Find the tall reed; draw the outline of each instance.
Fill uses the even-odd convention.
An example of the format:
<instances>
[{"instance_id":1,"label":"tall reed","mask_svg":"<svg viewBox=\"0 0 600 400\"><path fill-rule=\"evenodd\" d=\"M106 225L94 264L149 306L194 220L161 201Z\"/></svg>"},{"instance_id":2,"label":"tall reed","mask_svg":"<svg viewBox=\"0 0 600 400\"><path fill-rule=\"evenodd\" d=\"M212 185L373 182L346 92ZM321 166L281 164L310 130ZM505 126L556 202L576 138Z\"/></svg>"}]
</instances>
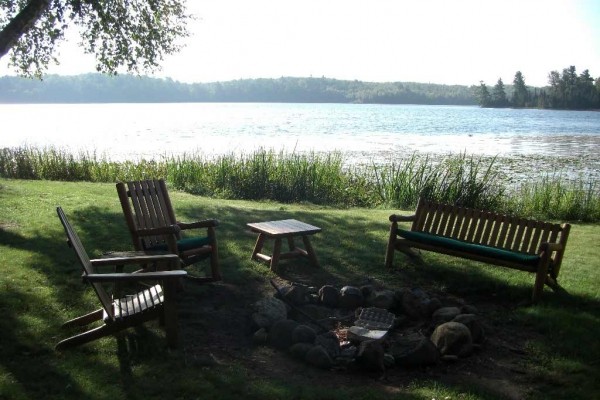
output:
<instances>
[{"instance_id":1,"label":"tall reed","mask_svg":"<svg viewBox=\"0 0 600 400\"><path fill-rule=\"evenodd\" d=\"M82 153L74 155L64 149L20 147L0 149L0 176L6 178L106 182L111 182L163 177L175 188L197 194L214 197L255 200L273 200L283 202L306 202L343 207L357 206L368 207L384 206L412 210L421 196L443 202L501 211L512 214L543 219L600 221L600 183L592 177L581 176L574 180L562 174L547 175L543 179L524 182L514 188L496 165L496 158L470 157L466 153L435 158L431 155L413 154L384 165L346 166L342 153L290 153L262 150L240 155L232 153L211 158L196 153L145 160L112 161L95 153Z\"/></svg>"},{"instance_id":2,"label":"tall reed","mask_svg":"<svg viewBox=\"0 0 600 400\"><path fill-rule=\"evenodd\" d=\"M544 218L591 222L600 221L600 184L580 176L575 181L560 173L546 175L539 181L519 185L517 189L510 193L505 203L505 207L517 214L537 218Z\"/></svg>"},{"instance_id":3,"label":"tall reed","mask_svg":"<svg viewBox=\"0 0 600 400\"><path fill-rule=\"evenodd\" d=\"M495 159L485 161L481 158L477 158L463 154L446 156L438 160L433 160L430 155L420 156L414 153L408 158L382 166L373 165L373 168L378 195L382 203L393 207L404 208L414 207L420 197L424 197L442 202L489 209L496 209L502 202L504 189L499 183L498 173L493 169Z\"/></svg>"}]
</instances>

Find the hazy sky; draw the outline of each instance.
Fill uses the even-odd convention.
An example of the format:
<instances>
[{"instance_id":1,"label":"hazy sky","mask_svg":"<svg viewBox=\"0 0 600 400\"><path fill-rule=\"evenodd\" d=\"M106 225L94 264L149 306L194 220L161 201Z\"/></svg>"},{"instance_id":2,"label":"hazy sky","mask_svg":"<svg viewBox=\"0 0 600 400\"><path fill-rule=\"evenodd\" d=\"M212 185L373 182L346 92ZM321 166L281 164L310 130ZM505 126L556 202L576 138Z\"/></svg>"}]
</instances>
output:
<instances>
[{"instance_id":1,"label":"hazy sky","mask_svg":"<svg viewBox=\"0 0 600 400\"><path fill-rule=\"evenodd\" d=\"M482 80L491 85L499 78L510 84L517 70L522 72L528 85L541 86L546 84L548 72L575 65L579 73L588 68L593 77L600 77L600 0L267 0L187 0L188 9L198 18L190 24L191 36L181 52L166 59L158 76L167 76L183 82L205 82L249 78L275 78L283 76L308 76L369 81L408 81L473 85ZM60 66L51 68L51 73L74 74L95 71L93 58L82 56L75 37L60 48ZM0 75L7 74L6 59L0 62Z\"/></svg>"}]
</instances>

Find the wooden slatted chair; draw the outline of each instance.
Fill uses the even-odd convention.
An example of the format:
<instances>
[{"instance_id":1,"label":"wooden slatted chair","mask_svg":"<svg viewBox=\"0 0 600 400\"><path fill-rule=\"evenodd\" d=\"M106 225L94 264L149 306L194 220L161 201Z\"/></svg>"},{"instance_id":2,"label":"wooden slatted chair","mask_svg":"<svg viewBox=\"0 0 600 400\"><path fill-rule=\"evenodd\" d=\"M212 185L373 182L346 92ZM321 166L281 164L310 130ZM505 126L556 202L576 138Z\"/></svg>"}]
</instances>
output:
<instances>
[{"instance_id":1,"label":"wooden slatted chair","mask_svg":"<svg viewBox=\"0 0 600 400\"><path fill-rule=\"evenodd\" d=\"M142 251L167 250L179 256L182 264L185 267L208 258L210 259L210 272L205 276L197 276L188 274L188 278L201 282L211 282L221 280L218 257L218 250L215 229L218 224L218 220L210 219L189 223L177 222L164 179L157 180L147 180L117 183L116 187L122 208L133 241L134 249ZM204 229L207 236L197 237L182 237L181 232L193 229Z\"/></svg>"},{"instance_id":2,"label":"wooden slatted chair","mask_svg":"<svg viewBox=\"0 0 600 400\"><path fill-rule=\"evenodd\" d=\"M153 319L158 319L164 326L169 347L174 348L178 346L177 314L174 296L180 279L186 275L185 271L180 270L138 273L98 273L98 267L111 266L120 267L126 265L146 265L154 263L165 263L169 266L178 268L178 256L171 254L108 258L104 259L90 260L78 236L71 226L62 209L58 206L57 213L66 233L70 247L74 250L78 260L83 268L83 281L91 284L103 307L93 312L66 322L62 327L83 327L93 322L103 320L102 325L60 341L55 348L60 351L110 335ZM157 283L131 295L114 298L110 295L105 286L110 284L114 286L141 281L145 282L152 281Z\"/></svg>"}]
</instances>

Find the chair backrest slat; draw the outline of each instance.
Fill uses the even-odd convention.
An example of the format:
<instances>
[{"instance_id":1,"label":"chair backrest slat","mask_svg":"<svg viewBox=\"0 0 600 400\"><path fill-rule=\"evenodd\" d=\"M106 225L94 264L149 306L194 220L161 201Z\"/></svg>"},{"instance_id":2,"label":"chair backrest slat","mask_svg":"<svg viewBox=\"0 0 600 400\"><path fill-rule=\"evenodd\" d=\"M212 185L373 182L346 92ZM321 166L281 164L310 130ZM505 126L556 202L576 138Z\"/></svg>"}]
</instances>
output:
<instances>
[{"instance_id":1,"label":"chair backrest slat","mask_svg":"<svg viewBox=\"0 0 600 400\"><path fill-rule=\"evenodd\" d=\"M123 210L126 215L127 224L134 222L138 229L144 229L159 228L176 224L175 216L164 180L159 180L152 180L134 181L126 183L127 191L123 188L125 184L118 184L117 188ZM156 236L144 236L137 239L138 244L134 243L141 250L165 243L165 238L161 235ZM129 229L135 234L135 227Z\"/></svg>"},{"instance_id":2,"label":"chair backrest slat","mask_svg":"<svg viewBox=\"0 0 600 400\"><path fill-rule=\"evenodd\" d=\"M79 237L69 222L64 212L61 207L57 207L57 212L66 234L70 245L74 251L83 269L83 274L94 274L96 271L91 262ZM95 291L102 305L108 316L112 319L114 319L114 312L112 299L101 284L96 282L91 284Z\"/></svg>"}]
</instances>

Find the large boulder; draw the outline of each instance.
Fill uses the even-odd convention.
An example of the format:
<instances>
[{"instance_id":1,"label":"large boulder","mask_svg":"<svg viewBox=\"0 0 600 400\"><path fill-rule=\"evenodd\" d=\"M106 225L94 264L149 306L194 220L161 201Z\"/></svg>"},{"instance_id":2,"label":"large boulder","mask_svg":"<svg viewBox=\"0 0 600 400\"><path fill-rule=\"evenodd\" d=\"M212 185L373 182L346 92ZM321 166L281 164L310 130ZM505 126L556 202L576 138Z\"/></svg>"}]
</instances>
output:
<instances>
[{"instance_id":1,"label":"large boulder","mask_svg":"<svg viewBox=\"0 0 600 400\"><path fill-rule=\"evenodd\" d=\"M334 359L340 355L341 351L341 347L338 339L334 332L330 331L317 336L315 340L315 344L321 346L325 349L332 359Z\"/></svg>"},{"instance_id":2,"label":"large boulder","mask_svg":"<svg viewBox=\"0 0 600 400\"><path fill-rule=\"evenodd\" d=\"M283 301L272 297L270 298L265 298L258 301L253 305L254 311L251 317L254 324L257 328L264 328L268 330L276 321L287 319L287 306Z\"/></svg>"},{"instance_id":3,"label":"large boulder","mask_svg":"<svg viewBox=\"0 0 600 400\"><path fill-rule=\"evenodd\" d=\"M380 341L371 340L367 341L361 342L357 352L356 359L359 365L368 370L385 372L384 356L385 352L383 347Z\"/></svg>"},{"instance_id":4,"label":"large boulder","mask_svg":"<svg viewBox=\"0 0 600 400\"><path fill-rule=\"evenodd\" d=\"M477 315L473 314L460 314L453 319L454 322L458 322L464 324L470 331L473 343L476 344L480 344L484 341L485 337L485 332L482 324L480 319Z\"/></svg>"},{"instance_id":5,"label":"large boulder","mask_svg":"<svg viewBox=\"0 0 600 400\"><path fill-rule=\"evenodd\" d=\"M316 347L312 344L306 343L297 343L293 345L292 345L289 350L290 354L295 358L299 360L305 361L308 353L313 347Z\"/></svg>"},{"instance_id":6,"label":"large boulder","mask_svg":"<svg viewBox=\"0 0 600 400\"><path fill-rule=\"evenodd\" d=\"M294 330L299 326L298 322L286 319L275 322L271 328L268 335L268 343L272 346L278 349L283 350L287 350L293 343L293 334Z\"/></svg>"},{"instance_id":7,"label":"large boulder","mask_svg":"<svg viewBox=\"0 0 600 400\"><path fill-rule=\"evenodd\" d=\"M305 361L309 364L315 366L319 368L327 369L333 367L333 362L327 350L321 346L317 345L312 347L307 353L305 357Z\"/></svg>"},{"instance_id":8,"label":"large boulder","mask_svg":"<svg viewBox=\"0 0 600 400\"><path fill-rule=\"evenodd\" d=\"M461 323L451 321L439 325L434 331L431 337L431 340L439 350L442 356L451 356L464 357L470 355L473 349L473 345L470 331L468 327Z\"/></svg>"},{"instance_id":9,"label":"large boulder","mask_svg":"<svg viewBox=\"0 0 600 400\"><path fill-rule=\"evenodd\" d=\"M460 309L457 307L443 307L436 310L431 316L431 322L433 326L437 326L446 322L452 321L453 319L461 313Z\"/></svg>"},{"instance_id":10,"label":"large boulder","mask_svg":"<svg viewBox=\"0 0 600 400\"><path fill-rule=\"evenodd\" d=\"M340 290L339 307L346 309L355 309L362 306L364 301L363 295L361 291L358 287L352 286L345 286Z\"/></svg>"},{"instance_id":11,"label":"large boulder","mask_svg":"<svg viewBox=\"0 0 600 400\"><path fill-rule=\"evenodd\" d=\"M334 287L330 285L325 285L319 289L319 299L320 303L326 306L334 308L338 306L340 294L338 290Z\"/></svg>"},{"instance_id":12,"label":"large boulder","mask_svg":"<svg viewBox=\"0 0 600 400\"><path fill-rule=\"evenodd\" d=\"M313 344L316 337L316 333L314 329L306 325L298 325L292 333L292 343L308 343Z\"/></svg>"},{"instance_id":13,"label":"large boulder","mask_svg":"<svg viewBox=\"0 0 600 400\"><path fill-rule=\"evenodd\" d=\"M410 367L427 366L437 364L440 359L440 352L433 342L427 337L419 333L416 333L405 336L395 336L389 351L393 356L397 365L405 367Z\"/></svg>"},{"instance_id":14,"label":"large boulder","mask_svg":"<svg viewBox=\"0 0 600 400\"><path fill-rule=\"evenodd\" d=\"M367 298L366 302L368 306L389 310L395 307L396 303L395 292L391 290L377 290L371 292Z\"/></svg>"}]
</instances>

